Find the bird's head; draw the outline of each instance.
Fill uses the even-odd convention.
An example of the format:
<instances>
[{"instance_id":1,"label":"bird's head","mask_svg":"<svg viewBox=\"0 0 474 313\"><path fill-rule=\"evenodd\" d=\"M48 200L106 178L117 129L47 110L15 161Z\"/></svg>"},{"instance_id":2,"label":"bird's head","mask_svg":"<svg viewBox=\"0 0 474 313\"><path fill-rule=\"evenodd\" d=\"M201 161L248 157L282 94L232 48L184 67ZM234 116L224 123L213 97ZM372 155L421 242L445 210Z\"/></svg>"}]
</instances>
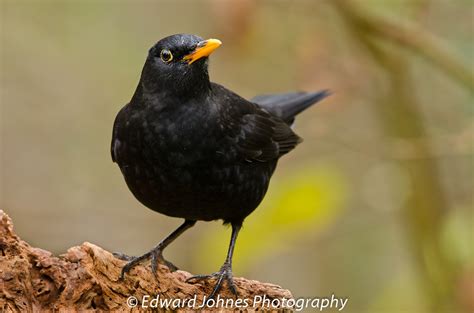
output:
<instances>
[{"instance_id":1,"label":"bird's head","mask_svg":"<svg viewBox=\"0 0 474 313\"><path fill-rule=\"evenodd\" d=\"M178 34L166 37L157 42L150 50L142 72L141 83L147 92L158 93L168 93L180 95L188 95L192 96L204 89L208 89L210 85L208 71L208 56L222 44L218 39L211 39L205 40L199 36L187 34Z\"/></svg>"}]
</instances>

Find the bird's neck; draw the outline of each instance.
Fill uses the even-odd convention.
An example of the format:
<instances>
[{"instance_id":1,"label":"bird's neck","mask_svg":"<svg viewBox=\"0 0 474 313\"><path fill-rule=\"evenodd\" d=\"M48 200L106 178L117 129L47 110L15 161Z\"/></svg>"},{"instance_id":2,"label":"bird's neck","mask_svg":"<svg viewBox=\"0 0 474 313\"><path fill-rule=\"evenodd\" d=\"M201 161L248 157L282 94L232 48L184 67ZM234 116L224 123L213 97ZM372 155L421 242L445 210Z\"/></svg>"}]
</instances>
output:
<instances>
[{"instance_id":1,"label":"bird's neck","mask_svg":"<svg viewBox=\"0 0 474 313\"><path fill-rule=\"evenodd\" d=\"M131 103L155 107L155 108L168 106L170 102L186 103L191 101L194 103L199 103L199 100L203 100L210 96L211 88L211 84L208 78L206 79L198 80L199 84L188 85L184 84L171 87L172 86L162 86L154 85L150 86L142 81L140 81L131 100Z\"/></svg>"}]
</instances>

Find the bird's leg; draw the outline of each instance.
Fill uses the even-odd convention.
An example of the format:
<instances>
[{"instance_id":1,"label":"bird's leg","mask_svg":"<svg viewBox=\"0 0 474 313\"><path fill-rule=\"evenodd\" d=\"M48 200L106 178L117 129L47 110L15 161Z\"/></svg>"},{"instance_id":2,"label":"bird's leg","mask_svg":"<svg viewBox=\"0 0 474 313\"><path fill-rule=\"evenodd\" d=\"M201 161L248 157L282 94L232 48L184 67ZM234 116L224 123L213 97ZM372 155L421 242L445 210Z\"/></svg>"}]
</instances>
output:
<instances>
[{"instance_id":1,"label":"bird's leg","mask_svg":"<svg viewBox=\"0 0 474 313\"><path fill-rule=\"evenodd\" d=\"M170 262L166 261L163 256L162 253L165 248L185 231L193 226L197 222L193 220L185 220L185 222L169 235L150 251L141 256L135 257L126 256L126 255L118 253L113 253L117 258L129 261L122 269L120 279L123 279L125 274L129 272L134 266L146 259L151 258L151 267L152 271L156 276L157 270L157 266L158 262L165 264L172 272L178 269Z\"/></svg>"},{"instance_id":2,"label":"bird's leg","mask_svg":"<svg viewBox=\"0 0 474 313\"><path fill-rule=\"evenodd\" d=\"M219 271L209 275L199 275L193 276L187 279L187 282L193 282L207 279L212 278L216 278L217 282L213 290L209 296L209 299L214 297L218 294L222 287L224 280L227 282L228 287L234 295L238 295L236 287L233 280L232 269L232 260L236 239L241 227L241 223L232 223L232 233L228 251L226 259Z\"/></svg>"}]
</instances>

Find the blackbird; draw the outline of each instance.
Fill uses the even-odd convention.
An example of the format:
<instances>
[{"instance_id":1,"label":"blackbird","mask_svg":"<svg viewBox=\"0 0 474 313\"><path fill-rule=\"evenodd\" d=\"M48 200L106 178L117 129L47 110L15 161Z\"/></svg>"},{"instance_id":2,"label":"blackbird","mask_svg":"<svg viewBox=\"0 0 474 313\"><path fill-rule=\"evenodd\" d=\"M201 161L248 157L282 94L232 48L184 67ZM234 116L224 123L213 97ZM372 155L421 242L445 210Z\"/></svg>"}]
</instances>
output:
<instances>
[{"instance_id":1,"label":"blackbird","mask_svg":"<svg viewBox=\"0 0 474 313\"><path fill-rule=\"evenodd\" d=\"M210 296L214 297L220 290L225 280L232 293L237 294L232 275L232 257L237 236L244 220L262 201L279 158L293 149L302 139L290 128L296 115L328 95L328 90L311 93L301 92L257 96L249 101L220 85L210 82L208 71L208 56L222 44L218 39L204 40L196 35L178 34L161 39L149 50L137 88L130 102L119 111L114 122L111 149L112 158L118 165L130 190L139 202L152 210L173 217L183 218L185 222L149 252L139 257L116 255L129 261L122 269L121 278L134 266L143 260L150 259L152 271L156 274L157 262L165 263L172 271L177 268L163 258L162 251L174 240L198 221L223 220L224 224L232 224L232 233L226 259L219 271L210 275L192 276L187 282L195 282L203 279L216 278L217 282Z\"/></svg>"}]
</instances>

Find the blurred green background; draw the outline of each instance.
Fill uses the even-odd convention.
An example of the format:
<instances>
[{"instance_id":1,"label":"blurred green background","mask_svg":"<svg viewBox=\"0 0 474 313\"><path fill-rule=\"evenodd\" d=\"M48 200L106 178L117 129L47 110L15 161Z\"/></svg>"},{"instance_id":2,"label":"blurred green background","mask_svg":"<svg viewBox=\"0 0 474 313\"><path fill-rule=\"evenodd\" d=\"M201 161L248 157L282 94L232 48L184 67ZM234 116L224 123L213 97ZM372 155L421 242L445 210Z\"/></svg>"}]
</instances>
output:
<instances>
[{"instance_id":1,"label":"blurred green background","mask_svg":"<svg viewBox=\"0 0 474 313\"><path fill-rule=\"evenodd\" d=\"M156 213L140 205L128 190L117 166L111 162L109 147L114 116L133 94L148 48L165 35L184 32L221 39L224 45L211 56L210 78L248 98L257 94L298 90L332 89L333 95L299 117L295 129L306 141L281 160L267 195L260 207L247 219L237 245L234 260L234 275L280 284L298 297L337 295L350 297L346 312L470 312L474 311L473 192L473 2L436 0L202 1L27 1L1 0L1 184L0 207L13 218L18 235L33 245L61 254L69 247L88 240L109 250L135 255L143 254L182 222ZM165 255L181 268L196 274L217 271L225 256L231 230L218 222L199 223L166 250Z\"/></svg>"}]
</instances>

